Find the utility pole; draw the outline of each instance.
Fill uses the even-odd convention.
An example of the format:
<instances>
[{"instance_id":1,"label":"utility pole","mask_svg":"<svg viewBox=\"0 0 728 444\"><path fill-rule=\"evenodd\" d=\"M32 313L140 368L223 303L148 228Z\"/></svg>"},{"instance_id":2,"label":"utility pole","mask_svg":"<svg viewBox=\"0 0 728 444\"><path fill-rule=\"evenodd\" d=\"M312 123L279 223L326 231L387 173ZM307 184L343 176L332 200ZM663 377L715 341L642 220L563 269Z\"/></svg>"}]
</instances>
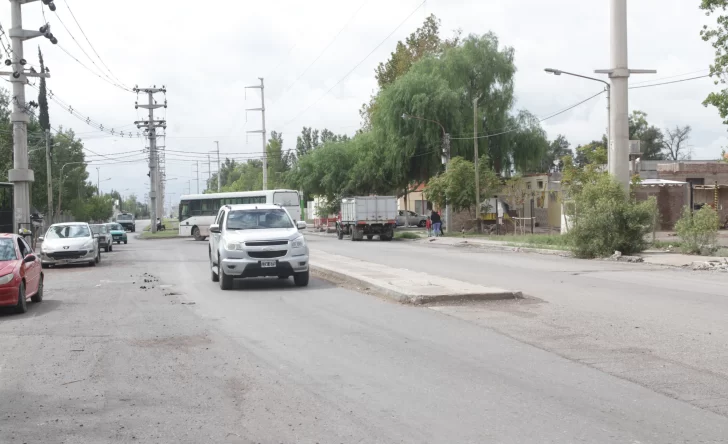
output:
<instances>
[{"instance_id":1,"label":"utility pole","mask_svg":"<svg viewBox=\"0 0 728 444\"><path fill-rule=\"evenodd\" d=\"M266 139L265 116L264 86L264 78L259 78L260 82L260 86L250 86L245 88L259 88L261 92L261 108L256 108L246 109L246 111L261 111L262 117L262 129L260 130L247 131L247 133L261 133L262 137L263 171L263 184L262 186L263 190L267 190L268 175L267 166Z\"/></svg>"},{"instance_id":2,"label":"utility pole","mask_svg":"<svg viewBox=\"0 0 728 444\"><path fill-rule=\"evenodd\" d=\"M97 196L100 196L100 168L98 167L96 167L97 171Z\"/></svg>"},{"instance_id":3,"label":"utility pole","mask_svg":"<svg viewBox=\"0 0 728 444\"><path fill-rule=\"evenodd\" d=\"M158 104L154 99L154 94L161 92L166 93L166 87L158 88L155 87L142 89L135 87L133 91L138 93L140 92L148 94L148 105L136 103L135 108L149 109L148 121L135 121L138 128L144 127L149 139L150 147L149 166L150 188L149 195L150 203L149 208L151 220L151 232L156 234L157 205L157 199L160 188L160 181L158 175L158 162L156 146L157 132L158 127L166 129L166 120L154 120L154 109L167 108L167 102L165 98L164 104Z\"/></svg>"},{"instance_id":4,"label":"utility pole","mask_svg":"<svg viewBox=\"0 0 728 444\"><path fill-rule=\"evenodd\" d=\"M45 133L46 137L46 157L47 191L48 221L51 225L53 222L53 199L52 174L51 156L50 149L51 145L50 138L50 130L46 129Z\"/></svg>"},{"instance_id":5,"label":"utility pole","mask_svg":"<svg viewBox=\"0 0 728 444\"><path fill-rule=\"evenodd\" d=\"M209 189L211 180L211 160L209 152L207 156L208 158L208 177L206 189Z\"/></svg>"},{"instance_id":6,"label":"utility pole","mask_svg":"<svg viewBox=\"0 0 728 444\"><path fill-rule=\"evenodd\" d=\"M13 128L13 169L8 171L8 180L14 184L14 222L18 230L21 225L30 226L30 213L31 209L30 194L30 183L34 182L34 172L29 168L27 140L27 128L29 120L29 105L25 99L25 85L28 81L27 77L39 77L50 78L48 72L39 73L32 70L24 70L27 62L24 58L23 41L45 35L53 44L57 44L57 39L50 33L50 25L46 24L41 27L40 31L23 29L22 18L22 5L38 0L10 0L11 18L11 27L8 34L11 41L11 57L5 61L6 66L10 67L11 71L0 71L0 76L8 76L12 87L12 105L11 120ZM51 0L45 3L53 12L56 8Z\"/></svg>"},{"instance_id":7,"label":"utility pole","mask_svg":"<svg viewBox=\"0 0 728 444\"><path fill-rule=\"evenodd\" d=\"M478 141L478 111L477 104L480 96L478 96L473 99L474 127L474 157L475 179L475 204L476 228L479 233L481 231L480 210L479 176L479 164Z\"/></svg>"},{"instance_id":8,"label":"utility pole","mask_svg":"<svg viewBox=\"0 0 728 444\"><path fill-rule=\"evenodd\" d=\"M217 148L217 190L218 194L220 192L221 182L220 158L219 142L220 141L215 141Z\"/></svg>"},{"instance_id":9,"label":"utility pole","mask_svg":"<svg viewBox=\"0 0 728 444\"><path fill-rule=\"evenodd\" d=\"M595 70L595 73L608 74L611 82L609 90L610 96L609 114L610 114L608 155L609 161L609 173L622 184L625 190L629 191L630 180L629 165L628 84L630 74L655 74L657 70L629 69L628 64L627 9L627 0L610 0L610 26L611 30L610 49L610 56L612 67L608 69Z\"/></svg>"},{"instance_id":10,"label":"utility pole","mask_svg":"<svg viewBox=\"0 0 728 444\"><path fill-rule=\"evenodd\" d=\"M197 194L199 194L199 160L197 160L195 166L196 164L196 174L197 180L196 178L197 186Z\"/></svg>"},{"instance_id":11,"label":"utility pole","mask_svg":"<svg viewBox=\"0 0 728 444\"><path fill-rule=\"evenodd\" d=\"M446 173L449 169L450 157L450 134L446 132L443 136L443 150L442 161L445 166ZM451 210L450 203L446 201L445 212L445 226L448 231L452 230L451 223Z\"/></svg>"}]
</instances>

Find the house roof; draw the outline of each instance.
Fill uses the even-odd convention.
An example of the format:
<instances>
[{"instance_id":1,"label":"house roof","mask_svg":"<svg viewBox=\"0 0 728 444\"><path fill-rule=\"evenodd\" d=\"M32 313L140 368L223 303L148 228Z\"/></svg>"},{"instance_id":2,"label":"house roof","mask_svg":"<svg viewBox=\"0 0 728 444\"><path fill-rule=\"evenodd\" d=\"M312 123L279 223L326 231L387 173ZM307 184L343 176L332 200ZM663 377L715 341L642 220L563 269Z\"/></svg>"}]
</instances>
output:
<instances>
[{"instance_id":1,"label":"house roof","mask_svg":"<svg viewBox=\"0 0 728 444\"><path fill-rule=\"evenodd\" d=\"M640 186L682 186L688 182L663 179L645 179L640 182Z\"/></svg>"}]
</instances>

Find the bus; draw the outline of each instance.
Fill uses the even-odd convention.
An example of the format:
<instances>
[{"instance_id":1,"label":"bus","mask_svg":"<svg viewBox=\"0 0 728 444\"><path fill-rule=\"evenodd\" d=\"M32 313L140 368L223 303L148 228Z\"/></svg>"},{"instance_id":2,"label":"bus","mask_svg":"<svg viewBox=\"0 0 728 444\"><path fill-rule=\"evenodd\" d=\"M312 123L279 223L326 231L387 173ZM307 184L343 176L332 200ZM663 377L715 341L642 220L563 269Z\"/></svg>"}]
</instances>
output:
<instances>
[{"instance_id":1,"label":"bus","mask_svg":"<svg viewBox=\"0 0 728 444\"><path fill-rule=\"evenodd\" d=\"M14 224L14 185L11 183L6 183L0 182L0 233L14 233L16 232Z\"/></svg>"},{"instance_id":2,"label":"bus","mask_svg":"<svg viewBox=\"0 0 728 444\"><path fill-rule=\"evenodd\" d=\"M209 236L209 228L223 205L242 204L275 204L284 207L289 213L296 223L301 219L300 196L297 190L278 189L269 190L184 195L180 197L179 214L179 236L191 236L200 242Z\"/></svg>"}]
</instances>

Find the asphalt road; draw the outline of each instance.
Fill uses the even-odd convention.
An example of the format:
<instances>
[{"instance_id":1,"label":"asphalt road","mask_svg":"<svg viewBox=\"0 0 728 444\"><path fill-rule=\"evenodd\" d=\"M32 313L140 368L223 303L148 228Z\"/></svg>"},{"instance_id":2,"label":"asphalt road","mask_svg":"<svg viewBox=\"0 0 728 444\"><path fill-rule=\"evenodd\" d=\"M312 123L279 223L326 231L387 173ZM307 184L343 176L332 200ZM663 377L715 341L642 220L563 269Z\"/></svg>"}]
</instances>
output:
<instances>
[{"instance_id":1,"label":"asphalt road","mask_svg":"<svg viewBox=\"0 0 728 444\"><path fill-rule=\"evenodd\" d=\"M45 302L31 306L27 315L0 315L0 434L2 442L94 443L107 442L204 443L394 443L569 443L574 442L637 443L723 442L728 434L728 418L503 335L469 320L427 308L403 306L313 280L307 289L297 289L290 280L264 279L238 282L234 291L222 292L209 278L206 243L178 239L142 241L134 239L104 256L99 267L47 269ZM317 255L323 248L340 248L338 244L310 236ZM413 246L397 242L384 245L388 255L400 248L405 252ZM374 248L374 242L346 246ZM414 258L426 254L413 249Z\"/></svg>"}]
</instances>

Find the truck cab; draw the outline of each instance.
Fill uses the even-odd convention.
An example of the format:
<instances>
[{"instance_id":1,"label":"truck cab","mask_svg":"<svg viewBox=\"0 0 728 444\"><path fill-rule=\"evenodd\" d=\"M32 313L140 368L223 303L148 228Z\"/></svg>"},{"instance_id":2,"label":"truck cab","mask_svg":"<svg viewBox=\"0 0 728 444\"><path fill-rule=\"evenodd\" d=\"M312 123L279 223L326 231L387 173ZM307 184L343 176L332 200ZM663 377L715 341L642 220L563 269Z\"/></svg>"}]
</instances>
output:
<instances>
[{"instance_id":1,"label":"truck cab","mask_svg":"<svg viewBox=\"0 0 728 444\"><path fill-rule=\"evenodd\" d=\"M131 232L135 232L135 218L133 214L129 213L120 213L116 219L116 223L120 224L124 229Z\"/></svg>"}]
</instances>

